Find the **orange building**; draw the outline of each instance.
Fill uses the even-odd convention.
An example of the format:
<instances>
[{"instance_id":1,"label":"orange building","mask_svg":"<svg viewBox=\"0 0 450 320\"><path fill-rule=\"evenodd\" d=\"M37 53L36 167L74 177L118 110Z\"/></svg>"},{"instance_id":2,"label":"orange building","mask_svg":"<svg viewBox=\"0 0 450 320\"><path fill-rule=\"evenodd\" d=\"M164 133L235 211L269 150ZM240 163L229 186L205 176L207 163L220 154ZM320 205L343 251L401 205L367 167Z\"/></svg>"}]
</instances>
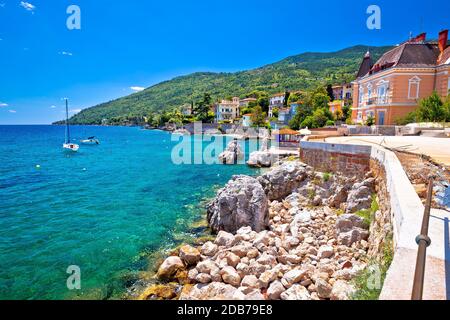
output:
<instances>
[{"instance_id":1,"label":"orange building","mask_svg":"<svg viewBox=\"0 0 450 320\"><path fill-rule=\"evenodd\" d=\"M439 42L427 42L425 33L402 44L385 53L374 65L369 52L365 55L353 85L353 99L352 118L355 123L364 123L370 116L375 119L375 123L379 125L391 125L417 108L419 100L432 94L435 89L441 97L446 97L450 89L450 48L447 44L448 38L448 29L439 33Z\"/></svg>"}]
</instances>

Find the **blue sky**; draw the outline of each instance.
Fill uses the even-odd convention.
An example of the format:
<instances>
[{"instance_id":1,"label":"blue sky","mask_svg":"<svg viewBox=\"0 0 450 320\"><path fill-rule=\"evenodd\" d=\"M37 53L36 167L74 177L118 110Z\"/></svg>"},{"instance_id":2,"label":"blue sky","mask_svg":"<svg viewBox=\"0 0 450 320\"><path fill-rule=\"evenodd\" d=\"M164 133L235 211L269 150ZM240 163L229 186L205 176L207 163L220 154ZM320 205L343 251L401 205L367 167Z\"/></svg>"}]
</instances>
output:
<instances>
[{"instance_id":1,"label":"blue sky","mask_svg":"<svg viewBox=\"0 0 450 320\"><path fill-rule=\"evenodd\" d=\"M357 44L378 45L395 44L407 39L410 32L416 34L425 31L434 39L442 28L450 28L450 2L418 1L352 1L248 0L129 0L125 1L87 0L27 0L0 0L0 124L45 124L64 118L62 97L70 97L72 112L134 92L130 87L147 87L172 77L197 71L234 71L252 68L277 61L288 56L308 51L334 51ZM373 3L379 5L382 11L382 30L369 30L366 26L366 8ZM66 7L76 3L81 9L81 30L68 30L66 26Z\"/></svg>"}]
</instances>

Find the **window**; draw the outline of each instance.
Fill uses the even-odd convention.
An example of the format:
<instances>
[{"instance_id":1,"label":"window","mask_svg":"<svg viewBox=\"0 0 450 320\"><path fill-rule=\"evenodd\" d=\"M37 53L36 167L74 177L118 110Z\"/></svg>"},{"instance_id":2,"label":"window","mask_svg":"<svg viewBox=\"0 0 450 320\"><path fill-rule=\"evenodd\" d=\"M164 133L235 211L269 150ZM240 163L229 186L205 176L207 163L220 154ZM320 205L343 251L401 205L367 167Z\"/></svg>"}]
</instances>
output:
<instances>
[{"instance_id":1,"label":"window","mask_svg":"<svg viewBox=\"0 0 450 320\"><path fill-rule=\"evenodd\" d=\"M448 79L448 89L447 93L450 94L450 76Z\"/></svg>"},{"instance_id":2,"label":"window","mask_svg":"<svg viewBox=\"0 0 450 320\"><path fill-rule=\"evenodd\" d=\"M408 98L409 99L417 99L419 98L420 84L421 79L419 77L415 76L413 78L409 79Z\"/></svg>"},{"instance_id":3,"label":"window","mask_svg":"<svg viewBox=\"0 0 450 320\"><path fill-rule=\"evenodd\" d=\"M362 121L362 112L358 112L357 115L357 119L358 121Z\"/></svg>"},{"instance_id":4,"label":"window","mask_svg":"<svg viewBox=\"0 0 450 320\"><path fill-rule=\"evenodd\" d=\"M359 88L359 104L361 105L363 101L364 89L361 85Z\"/></svg>"},{"instance_id":5,"label":"window","mask_svg":"<svg viewBox=\"0 0 450 320\"><path fill-rule=\"evenodd\" d=\"M389 82L387 81L383 81L383 80L378 83L377 96L377 100L378 104L383 104L387 103L387 95Z\"/></svg>"},{"instance_id":6,"label":"window","mask_svg":"<svg viewBox=\"0 0 450 320\"><path fill-rule=\"evenodd\" d=\"M371 99L372 97L372 84L369 84L368 87L368 99Z\"/></svg>"}]
</instances>

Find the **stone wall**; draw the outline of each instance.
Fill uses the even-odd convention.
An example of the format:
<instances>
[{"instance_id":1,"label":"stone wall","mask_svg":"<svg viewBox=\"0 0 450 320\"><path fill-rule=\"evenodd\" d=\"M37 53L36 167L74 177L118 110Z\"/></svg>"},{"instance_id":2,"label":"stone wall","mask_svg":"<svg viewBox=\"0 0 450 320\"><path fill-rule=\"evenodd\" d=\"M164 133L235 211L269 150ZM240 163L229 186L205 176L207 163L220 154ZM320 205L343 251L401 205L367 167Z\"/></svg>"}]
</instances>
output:
<instances>
[{"instance_id":1,"label":"stone wall","mask_svg":"<svg viewBox=\"0 0 450 320\"><path fill-rule=\"evenodd\" d=\"M383 164L376 160L372 159L370 161L370 168L376 180L376 185L377 201L379 206L379 210L376 213L370 228L369 247L368 256L380 263L383 262L385 250L387 249L394 251L392 218L393 214L390 203L390 196L387 187L386 173Z\"/></svg>"},{"instance_id":2,"label":"stone wall","mask_svg":"<svg viewBox=\"0 0 450 320\"><path fill-rule=\"evenodd\" d=\"M371 146L362 146L338 144L332 144L316 142L302 141L300 151L300 157L303 162L323 172L338 172L344 175L351 176L363 176L370 171L370 162Z\"/></svg>"}]
</instances>

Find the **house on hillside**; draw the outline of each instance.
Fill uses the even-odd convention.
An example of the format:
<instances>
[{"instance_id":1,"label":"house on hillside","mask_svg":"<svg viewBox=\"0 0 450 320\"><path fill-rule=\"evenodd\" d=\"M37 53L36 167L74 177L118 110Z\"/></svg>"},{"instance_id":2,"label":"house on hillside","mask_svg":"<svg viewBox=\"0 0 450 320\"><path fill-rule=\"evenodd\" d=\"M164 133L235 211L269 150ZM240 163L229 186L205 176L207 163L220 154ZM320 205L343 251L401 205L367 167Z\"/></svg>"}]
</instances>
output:
<instances>
[{"instance_id":1,"label":"house on hillside","mask_svg":"<svg viewBox=\"0 0 450 320\"><path fill-rule=\"evenodd\" d=\"M352 83L354 96L353 100L352 117L354 122L363 123L370 117L374 117L376 125L391 125L417 108L419 100L432 94L435 89L441 97L447 96L450 88L450 48L448 44L448 29L439 33L439 41L426 42L426 34L422 34L399 45L384 54L377 62L373 63L369 51L364 57L359 69L356 80Z\"/></svg>"},{"instance_id":2,"label":"house on hillside","mask_svg":"<svg viewBox=\"0 0 450 320\"><path fill-rule=\"evenodd\" d=\"M269 100L269 111L268 115L270 119L271 118L273 117L273 109L276 108L280 109L284 107L286 93L278 93L273 95L272 95Z\"/></svg>"},{"instance_id":3,"label":"house on hillside","mask_svg":"<svg viewBox=\"0 0 450 320\"><path fill-rule=\"evenodd\" d=\"M222 121L232 121L240 117L240 100L238 97L234 97L231 101L227 100L223 100L215 106L216 122Z\"/></svg>"},{"instance_id":4,"label":"house on hillside","mask_svg":"<svg viewBox=\"0 0 450 320\"><path fill-rule=\"evenodd\" d=\"M282 125L288 125L289 123L297 113L298 109L299 107L300 109L300 102L294 102L289 104L289 108L283 108L279 109L278 122Z\"/></svg>"},{"instance_id":5,"label":"house on hillside","mask_svg":"<svg viewBox=\"0 0 450 320\"><path fill-rule=\"evenodd\" d=\"M257 99L255 98L244 98L246 99L241 99L239 103L241 108L248 107L251 102L256 103L257 101Z\"/></svg>"},{"instance_id":6,"label":"house on hillside","mask_svg":"<svg viewBox=\"0 0 450 320\"><path fill-rule=\"evenodd\" d=\"M193 109L191 104L185 104L179 109L181 109L181 113L186 116L190 116L193 115Z\"/></svg>"}]
</instances>

